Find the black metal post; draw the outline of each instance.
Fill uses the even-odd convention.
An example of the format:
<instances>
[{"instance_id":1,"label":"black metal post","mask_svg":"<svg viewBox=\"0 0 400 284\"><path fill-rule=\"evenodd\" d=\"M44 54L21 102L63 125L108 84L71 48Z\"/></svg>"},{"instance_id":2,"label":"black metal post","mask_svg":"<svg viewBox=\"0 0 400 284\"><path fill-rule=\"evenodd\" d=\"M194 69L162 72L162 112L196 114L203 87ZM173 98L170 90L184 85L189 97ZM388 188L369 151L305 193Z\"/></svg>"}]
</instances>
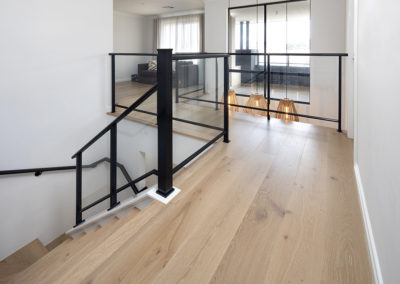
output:
<instances>
[{"instance_id":1,"label":"black metal post","mask_svg":"<svg viewBox=\"0 0 400 284\"><path fill-rule=\"evenodd\" d=\"M339 68L338 73L339 71L338 86L338 126L338 132L342 132L342 56L340 56L338 57L339 63Z\"/></svg>"},{"instance_id":2,"label":"black metal post","mask_svg":"<svg viewBox=\"0 0 400 284\"><path fill-rule=\"evenodd\" d=\"M111 112L114 113L115 111L115 75L115 55L111 55L111 91Z\"/></svg>"},{"instance_id":3,"label":"black metal post","mask_svg":"<svg viewBox=\"0 0 400 284\"><path fill-rule=\"evenodd\" d=\"M248 21L246 21L246 50L249 50L249 38L250 22Z\"/></svg>"},{"instance_id":4,"label":"black metal post","mask_svg":"<svg viewBox=\"0 0 400 284\"><path fill-rule=\"evenodd\" d=\"M215 65L216 63L215 70L216 73L215 78L216 85L215 94L215 102L216 100L215 109L218 110L219 108L218 101L219 85L218 76L219 78L218 73L218 58L215 58Z\"/></svg>"},{"instance_id":5,"label":"black metal post","mask_svg":"<svg viewBox=\"0 0 400 284\"><path fill-rule=\"evenodd\" d=\"M267 115L269 121L270 119L270 113L271 95L271 68L270 59L270 55L267 56L268 63L267 67L268 79L267 98Z\"/></svg>"},{"instance_id":6,"label":"black metal post","mask_svg":"<svg viewBox=\"0 0 400 284\"><path fill-rule=\"evenodd\" d=\"M229 82L229 66L228 57L225 57L224 60L224 138L223 142L228 143L230 142L229 137L229 111L228 102Z\"/></svg>"},{"instance_id":7,"label":"black metal post","mask_svg":"<svg viewBox=\"0 0 400 284\"><path fill-rule=\"evenodd\" d=\"M117 125L115 124L111 126L110 133L110 206L109 210L110 210L114 208L120 204L117 200Z\"/></svg>"},{"instance_id":8,"label":"black metal post","mask_svg":"<svg viewBox=\"0 0 400 284\"><path fill-rule=\"evenodd\" d=\"M82 218L82 154L83 153L79 152L76 157L76 218L75 227L79 225L85 221Z\"/></svg>"},{"instance_id":9,"label":"black metal post","mask_svg":"<svg viewBox=\"0 0 400 284\"><path fill-rule=\"evenodd\" d=\"M243 23L245 22L241 21L240 24L240 49L242 52L243 48L243 44L244 40L243 35L244 35L243 28Z\"/></svg>"},{"instance_id":10,"label":"black metal post","mask_svg":"<svg viewBox=\"0 0 400 284\"><path fill-rule=\"evenodd\" d=\"M203 94L207 93L206 92L206 73L205 68L206 70L206 59L202 59L203 63Z\"/></svg>"},{"instance_id":11,"label":"black metal post","mask_svg":"<svg viewBox=\"0 0 400 284\"><path fill-rule=\"evenodd\" d=\"M176 60L175 67L175 86L176 84L175 89L175 99L176 103L179 103L179 83L178 66L179 62L180 61Z\"/></svg>"},{"instance_id":12,"label":"black metal post","mask_svg":"<svg viewBox=\"0 0 400 284\"><path fill-rule=\"evenodd\" d=\"M157 102L158 141L158 188L157 193L162 196L165 197L169 196L174 190L173 185L173 140L172 101L172 49L158 49L157 64L158 89Z\"/></svg>"},{"instance_id":13,"label":"black metal post","mask_svg":"<svg viewBox=\"0 0 400 284\"><path fill-rule=\"evenodd\" d=\"M267 99L267 72L266 61L265 63L266 59L266 56L264 56L264 65L263 80L264 84L263 89L264 95L264 99Z\"/></svg>"}]
</instances>

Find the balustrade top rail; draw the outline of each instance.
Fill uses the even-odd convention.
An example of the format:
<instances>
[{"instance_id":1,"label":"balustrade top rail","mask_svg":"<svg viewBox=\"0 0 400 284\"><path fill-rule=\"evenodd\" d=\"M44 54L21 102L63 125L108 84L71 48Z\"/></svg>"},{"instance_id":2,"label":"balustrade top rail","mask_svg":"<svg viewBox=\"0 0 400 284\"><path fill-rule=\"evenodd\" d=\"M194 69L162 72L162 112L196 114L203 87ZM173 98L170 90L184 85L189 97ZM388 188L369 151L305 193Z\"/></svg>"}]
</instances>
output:
<instances>
[{"instance_id":1,"label":"balustrade top rail","mask_svg":"<svg viewBox=\"0 0 400 284\"><path fill-rule=\"evenodd\" d=\"M172 55L172 59L175 60L180 60L197 59L218 58L227 57L230 55L226 53L176 53ZM110 56L157 56L157 53L109 53Z\"/></svg>"},{"instance_id":2,"label":"balustrade top rail","mask_svg":"<svg viewBox=\"0 0 400 284\"><path fill-rule=\"evenodd\" d=\"M232 52L234 53L228 53L229 55L252 56L302 56L319 57L317 56L324 57L344 57L348 56L348 53L236 53Z\"/></svg>"},{"instance_id":3,"label":"balustrade top rail","mask_svg":"<svg viewBox=\"0 0 400 284\"><path fill-rule=\"evenodd\" d=\"M261 53L263 52L255 53L238 53L234 52L224 53L212 52L214 53L177 53L173 54L173 60L194 59L210 58L223 57L227 57L232 55L255 56L306 56L319 57L317 56L324 57L340 57L338 56L347 57L349 53ZM157 53L109 53L110 56L157 56Z\"/></svg>"}]
</instances>

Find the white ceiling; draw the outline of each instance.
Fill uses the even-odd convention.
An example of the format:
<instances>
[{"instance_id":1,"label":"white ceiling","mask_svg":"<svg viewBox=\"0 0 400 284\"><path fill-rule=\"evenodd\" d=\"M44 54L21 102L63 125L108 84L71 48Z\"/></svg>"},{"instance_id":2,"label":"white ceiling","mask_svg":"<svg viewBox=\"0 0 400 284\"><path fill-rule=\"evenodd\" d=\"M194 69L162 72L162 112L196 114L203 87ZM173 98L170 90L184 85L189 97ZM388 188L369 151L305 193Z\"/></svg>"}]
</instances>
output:
<instances>
[{"instance_id":1,"label":"white ceiling","mask_svg":"<svg viewBox=\"0 0 400 284\"><path fill-rule=\"evenodd\" d=\"M203 0L114 0L114 10L119 11L132 13L136 14L147 15L156 15L168 13L182 12L183 11L204 9L204 4ZM171 9L162 7L169 6L175 7Z\"/></svg>"}]
</instances>

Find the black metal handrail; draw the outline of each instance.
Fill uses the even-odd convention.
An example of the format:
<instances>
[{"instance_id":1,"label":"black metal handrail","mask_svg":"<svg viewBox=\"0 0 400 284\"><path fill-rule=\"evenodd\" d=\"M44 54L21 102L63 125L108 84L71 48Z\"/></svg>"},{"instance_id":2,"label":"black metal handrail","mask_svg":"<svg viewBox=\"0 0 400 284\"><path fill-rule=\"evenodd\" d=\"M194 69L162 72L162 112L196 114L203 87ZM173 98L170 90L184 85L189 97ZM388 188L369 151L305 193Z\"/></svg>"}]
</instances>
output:
<instances>
[{"instance_id":1,"label":"black metal handrail","mask_svg":"<svg viewBox=\"0 0 400 284\"><path fill-rule=\"evenodd\" d=\"M175 60L190 60L199 59L218 58L224 58L229 57L229 54L225 53L201 53L185 54L181 53L183 54L173 54L172 59Z\"/></svg>"},{"instance_id":2,"label":"black metal handrail","mask_svg":"<svg viewBox=\"0 0 400 284\"><path fill-rule=\"evenodd\" d=\"M228 57L229 55L230 54L224 53L217 53L219 52L212 53L202 52L198 53L186 52L188 53L182 52L184 53L175 53L172 55L172 59L175 60L196 59L213 58ZM110 56L145 56L154 57L158 55L157 53L109 53Z\"/></svg>"},{"instance_id":3,"label":"black metal handrail","mask_svg":"<svg viewBox=\"0 0 400 284\"><path fill-rule=\"evenodd\" d=\"M76 170L76 166L63 166L61 167L54 167L34 168L22 169L12 170L0 171L0 176L9 175L23 174L34 173L35 176L40 176L42 173L47 172L61 171ZM115 164L121 171L125 178L131 186L132 189L135 194L139 193L139 191L135 184L132 184L132 179L129 174L124 165L120 163ZM111 162L111 160L107 157L106 157L87 165L83 165L82 168L85 169L91 168L95 168L100 164L104 162L112 163Z\"/></svg>"},{"instance_id":4,"label":"black metal handrail","mask_svg":"<svg viewBox=\"0 0 400 284\"><path fill-rule=\"evenodd\" d=\"M82 153L97 141L104 135L108 132L116 125L133 111L138 107L154 93L158 90L158 85L156 84L137 100L120 115L117 118L101 131L92 139L84 146L72 156L72 159L76 158L79 153Z\"/></svg>"},{"instance_id":5,"label":"black metal handrail","mask_svg":"<svg viewBox=\"0 0 400 284\"><path fill-rule=\"evenodd\" d=\"M320 57L336 57L341 56L345 57L348 56L348 53L240 53L230 52L229 55L237 55L242 56L240 55L255 56L301 56Z\"/></svg>"},{"instance_id":6,"label":"black metal handrail","mask_svg":"<svg viewBox=\"0 0 400 284\"><path fill-rule=\"evenodd\" d=\"M76 169L76 166L63 166L61 167L52 167L36 168L18 169L14 170L10 170L0 171L0 176L7 175L26 174L30 173L34 173L36 175L34 176L39 176L44 172L59 171L63 171L72 170Z\"/></svg>"},{"instance_id":7,"label":"black metal handrail","mask_svg":"<svg viewBox=\"0 0 400 284\"><path fill-rule=\"evenodd\" d=\"M121 56L157 56L157 53L109 53L110 56L116 56L114 55Z\"/></svg>"}]
</instances>

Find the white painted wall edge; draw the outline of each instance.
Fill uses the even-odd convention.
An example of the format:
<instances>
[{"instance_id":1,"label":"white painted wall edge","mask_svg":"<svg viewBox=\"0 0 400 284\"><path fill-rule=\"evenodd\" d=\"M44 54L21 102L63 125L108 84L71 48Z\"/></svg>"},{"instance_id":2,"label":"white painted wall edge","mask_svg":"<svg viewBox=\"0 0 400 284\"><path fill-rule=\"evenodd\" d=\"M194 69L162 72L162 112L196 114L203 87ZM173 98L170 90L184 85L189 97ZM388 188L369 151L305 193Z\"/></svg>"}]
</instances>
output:
<instances>
[{"instance_id":1,"label":"white painted wall edge","mask_svg":"<svg viewBox=\"0 0 400 284\"><path fill-rule=\"evenodd\" d=\"M374 276L375 284L383 284L383 278L376 246L371 223L369 215L365 196L358 164L355 163L354 168L360 202L361 207L365 230L367 238L368 245L370 258Z\"/></svg>"}]
</instances>

